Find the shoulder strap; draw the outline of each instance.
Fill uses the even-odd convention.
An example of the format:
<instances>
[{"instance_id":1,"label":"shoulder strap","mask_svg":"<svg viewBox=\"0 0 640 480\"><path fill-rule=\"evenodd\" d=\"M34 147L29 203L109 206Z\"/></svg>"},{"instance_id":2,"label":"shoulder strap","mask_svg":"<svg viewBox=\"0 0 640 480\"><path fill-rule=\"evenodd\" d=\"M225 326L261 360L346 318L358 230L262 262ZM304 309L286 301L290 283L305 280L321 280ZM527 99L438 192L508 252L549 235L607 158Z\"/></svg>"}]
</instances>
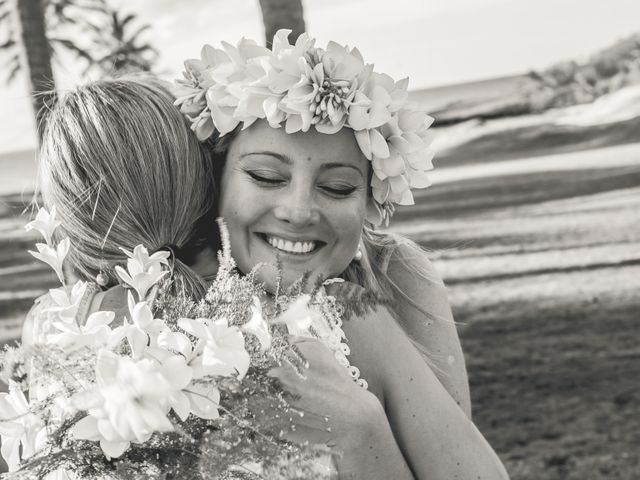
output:
<instances>
[{"instance_id":1,"label":"shoulder strap","mask_svg":"<svg viewBox=\"0 0 640 480\"><path fill-rule=\"evenodd\" d=\"M87 322L86 321L88 317L91 312L90 309L93 303L95 297L101 290L98 285L93 283L89 283L82 298L81 298L76 316L76 320L80 326Z\"/></svg>"}]
</instances>

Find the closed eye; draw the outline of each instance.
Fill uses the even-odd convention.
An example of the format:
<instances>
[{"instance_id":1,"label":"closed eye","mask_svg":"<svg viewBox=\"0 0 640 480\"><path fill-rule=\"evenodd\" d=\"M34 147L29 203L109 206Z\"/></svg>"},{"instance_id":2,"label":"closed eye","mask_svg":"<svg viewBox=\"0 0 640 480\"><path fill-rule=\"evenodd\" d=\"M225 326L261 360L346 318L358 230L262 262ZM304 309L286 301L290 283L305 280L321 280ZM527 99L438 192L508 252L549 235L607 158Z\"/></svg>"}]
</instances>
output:
<instances>
[{"instance_id":1,"label":"closed eye","mask_svg":"<svg viewBox=\"0 0 640 480\"><path fill-rule=\"evenodd\" d=\"M246 170L246 173L256 182L260 184L273 185L277 185L285 181L281 177L271 176L266 176L265 174L261 174L254 171Z\"/></svg>"},{"instance_id":2,"label":"closed eye","mask_svg":"<svg viewBox=\"0 0 640 480\"><path fill-rule=\"evenodd\" d=\"M348 185L326 185L319 187L323 190L331 195L345 197L353 193L356 189L356 187Z\"/></svg>"}]
</instances>

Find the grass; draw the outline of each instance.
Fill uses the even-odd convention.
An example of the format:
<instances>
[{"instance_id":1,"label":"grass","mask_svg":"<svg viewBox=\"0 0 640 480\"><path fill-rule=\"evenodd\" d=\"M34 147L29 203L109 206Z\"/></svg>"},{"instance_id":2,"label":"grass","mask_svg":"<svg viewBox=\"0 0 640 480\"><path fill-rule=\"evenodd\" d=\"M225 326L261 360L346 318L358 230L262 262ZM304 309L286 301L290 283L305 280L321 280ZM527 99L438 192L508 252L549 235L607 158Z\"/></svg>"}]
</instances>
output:
<instances>
[{"instance_id":1,"label":"grass","mask_svg":"<svg viewBox=\"0 0 640 480\"><path fill-rule=\"evenodd\" d=\"M440 184L418 196L418 207L401 211L395 229L409 234L432 251L432 257L446 279L468 364L475 422L498 452L514 480L615 479L636 480L640 467L640 343L640 144L629 151L639 161L633 166L516 174ZM603 166L616 149L591 150L590 155L601 155Z\"/></svg>"},{"instance_id":2,"label":"grass","mask_svg":"<svg viewBox=\"0 0 640 480\"><path fill-rule=\"evenodd\" d=\"M588 168L497 176L438 184L417 196L418 206L399 210L393 226L433 250L432 258L446 279L467 359L476 423L500 455L514 480L607 479L629 480L638 478L640 433L640 259L640 143L637 148L625 151L625 155L635 155L639 162L624 167ZM21 232L23 202L19 196L7 196L0 200L0 319L4 339L18 336L20 320L31 303L32 292L43 292L57 282L47 266L38 266L25 250L34 240ZM562 143L531 130L528 135L538 139L527 144L524 133L514 139L496 136L449 153L452 163L504 160L510 157L554 153L583 148L578 135ZM617 152L611 149L591 150L589 154L602 156L602 166Z\"/></svg>"}]
</instances>

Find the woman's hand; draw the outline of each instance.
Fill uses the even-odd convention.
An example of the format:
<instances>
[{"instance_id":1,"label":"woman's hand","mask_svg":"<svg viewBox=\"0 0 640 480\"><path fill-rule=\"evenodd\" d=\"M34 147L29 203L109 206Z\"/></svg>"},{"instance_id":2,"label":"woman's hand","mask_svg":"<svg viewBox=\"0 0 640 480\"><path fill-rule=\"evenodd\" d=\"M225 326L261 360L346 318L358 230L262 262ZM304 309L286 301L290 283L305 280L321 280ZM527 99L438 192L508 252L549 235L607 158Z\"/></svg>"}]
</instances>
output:
<instances>
[{"instance_id":1,"label":"woman's hand","mask_svg":"<svg viewBox=\"0 0 640 480\"><path fill-rule=\"evenodd\" d=\"M359 436L371 430L384 412L375 396L356 384L346 368L338 363L330 349L318 340L306 337L289 336L291 347L282 365L269 371L269 375L278 379L285 390L297 399L292 402L295 409L300 411L302 415L292 415L292 423L286 437L293 441L308 441L312 443L321 443L340 447L347 446Z\"/></svg>"},{"instance_id":2,"label":"woman's hand","mask_svg":"<svg viewBox=\"0 0 640 480\"><path fill-rule=\"evenodd\" d=\"M286 438L297 443L307 442L328 445L341 456L337 462L340 478L396 479L413 479L412 475L398 448L379 400L370 392L357 385L345 367L337 362L332 351L317 339L291 336L290 340L292 347L287 356L292 361L286 361L280 366L269 371L269 375L279 380L285 390L296 398L290 402L295 410L288 418L283 418L280 427Z\"/></svg>"}]
</instances>

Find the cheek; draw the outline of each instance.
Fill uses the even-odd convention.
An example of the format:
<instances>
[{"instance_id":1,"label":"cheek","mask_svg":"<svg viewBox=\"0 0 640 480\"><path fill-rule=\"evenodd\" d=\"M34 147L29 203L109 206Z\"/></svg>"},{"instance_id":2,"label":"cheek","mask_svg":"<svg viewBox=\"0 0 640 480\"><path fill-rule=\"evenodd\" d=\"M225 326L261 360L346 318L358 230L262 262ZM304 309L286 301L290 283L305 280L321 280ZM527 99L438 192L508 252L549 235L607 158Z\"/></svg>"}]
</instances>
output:
<instances>
[{"instance_id":1,"label":"cheek","mask_svg":"<svg viewBox=\"0 0 640 480\"><path fill-rule=\"evenodd\" d=\"M332 224L339 237L340 241L347 243L356 245L360 238L366 215L366 196L362 194L348 201L334 203L325 210L327 217Z\"/></svg>"},{"instance_id":2,"label":"cheek","mask_svg":"<svg viewBox=\"0 0 640 480\"><path fill-rule=\"evenodd\" d=\"M222 179L221 188L219 212L227 224L230 231L235 231L251 223L259 214L257 207L263 204L257 200L254 190L235 172L225 172Z\"/></svg>"},{"instance_id":3,"label":"cheek","mask_svg":"<svg viewBox=\"0 0 640 480\"><path fill-rule=\"evenodd\" d=\"M343 205L339 208L332 209L327 216L331 219L332 227L336 235L336 244L332 254L330 262L331 266L330 270L332 275L337 275L343 272L352 260L358 248L362 233L364 222L366 212L364 202L355 202L349 206Z\"/></svg>"}]
</instances>

